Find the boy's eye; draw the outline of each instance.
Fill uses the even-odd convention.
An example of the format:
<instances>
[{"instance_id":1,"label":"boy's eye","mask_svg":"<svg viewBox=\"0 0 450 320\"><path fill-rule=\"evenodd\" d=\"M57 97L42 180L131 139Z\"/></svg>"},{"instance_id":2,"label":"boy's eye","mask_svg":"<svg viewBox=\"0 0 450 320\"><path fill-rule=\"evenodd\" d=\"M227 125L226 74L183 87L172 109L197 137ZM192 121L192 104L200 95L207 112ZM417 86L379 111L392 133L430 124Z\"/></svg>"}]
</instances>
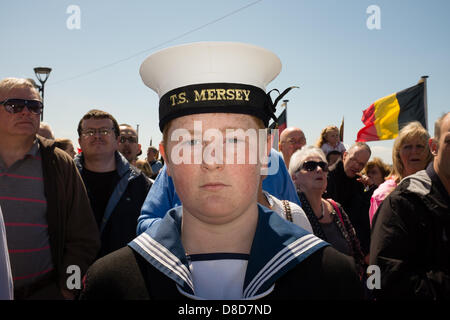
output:
<instances>
[{"instance_id":1,"label":"boy's eye","mask_svg":"<svg viewBox=\"0 0 450 320\"><path fill-rule=\"evenodd\" d=\"M238 138L230 138L225 141L228 143L237 143L239 141Z\"/></svg>"},{"instance_id":2,"label":"boy's eye","mask_svg":"<svg viewBox=\"0 0 450 320\"><path fill-rule=\"evenodd\" d=\"M196 139L192 139L188 141L189 145L194 146L194 145L198 145L200 142L200 140Z\"/></svg>"},{"instance_id":3,"label":"boy's eye","mask_svg":"<svg viewBox=\"0 0 450 320\"><path fill-rule=\"evenodd\" d=\"M190 146L195 146L200 144L200 140L198 139L186 139L186 140L182 142L184 144Z\"/></svg>"}]
</instances>

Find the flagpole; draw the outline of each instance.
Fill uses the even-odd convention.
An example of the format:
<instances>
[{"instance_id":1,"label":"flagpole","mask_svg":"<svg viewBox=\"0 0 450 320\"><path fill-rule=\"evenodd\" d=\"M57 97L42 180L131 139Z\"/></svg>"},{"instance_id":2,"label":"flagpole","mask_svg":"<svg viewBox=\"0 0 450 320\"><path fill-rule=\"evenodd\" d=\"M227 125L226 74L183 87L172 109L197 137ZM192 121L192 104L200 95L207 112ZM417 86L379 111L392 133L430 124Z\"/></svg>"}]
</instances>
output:
<instances>
[{"instance_id":1,"label":"flagpole","mask_svg":"<svg viewBox=\"0 0 450 320\"><path fill-rule=\"evenodd\" d=\"M427 96L427 78L430 76L425 75L424 77L423 75L419 81L419 83L423 82L424 84L424 105L425 123L426 127L424 128L428 130L428 113Z\"/></svg>"},{"instance_id":2,"label":"flagpole","mask_svg":"<svg viewBox=\"0 0 450 320\"><path fill-rule=\"evenodd\" d=\"M344 140L344 116L343 116L340 127L339 131L340 135L340 140L343 144Z\"/></svg>"}]
</instances>

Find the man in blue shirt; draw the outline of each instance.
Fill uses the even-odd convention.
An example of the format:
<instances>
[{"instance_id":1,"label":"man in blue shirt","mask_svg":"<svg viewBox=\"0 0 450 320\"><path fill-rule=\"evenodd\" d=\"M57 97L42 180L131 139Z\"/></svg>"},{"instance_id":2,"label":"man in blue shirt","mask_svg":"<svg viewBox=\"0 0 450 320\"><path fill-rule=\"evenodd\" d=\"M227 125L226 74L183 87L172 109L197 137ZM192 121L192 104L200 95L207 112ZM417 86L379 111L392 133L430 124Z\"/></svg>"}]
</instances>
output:
<instances>
[{"instance_id":1,"label":"man in blue shirt","mask_svg":"<svg viewBox=\"0 0 450 320\"><path fill-rule=\"evenodd\" d=\"M147 150L147 161L150 165L153 172L153 176L150 178L155 179L159 172L163 166L162 162L158 160L159 151L158 150L155 146L149 146Z\"/></svg>"}]
</instances>

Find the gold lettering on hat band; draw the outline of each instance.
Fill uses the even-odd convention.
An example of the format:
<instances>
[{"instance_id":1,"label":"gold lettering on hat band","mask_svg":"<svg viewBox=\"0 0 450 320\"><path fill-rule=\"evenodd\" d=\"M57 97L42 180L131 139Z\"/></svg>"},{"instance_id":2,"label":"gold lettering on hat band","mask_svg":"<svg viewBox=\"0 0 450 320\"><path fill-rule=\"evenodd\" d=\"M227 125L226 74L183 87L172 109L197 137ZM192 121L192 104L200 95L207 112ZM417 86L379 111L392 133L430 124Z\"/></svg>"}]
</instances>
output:
<instances>
[{"instance_id":1,"label":"gold lettering on hat band","mask_svg":"<svg viewBox=\"0 0 450 320\"><path fill-rule=\"evenodd\" d=\"M215 88L211 89L202 89L199 94L198 90L194 90L195 102L201 101L222 100L232 101L233 100L242 100L249 101L249 97L252 90L238 89L228 89L226 90L222 88Z\"/></svg>"},{"instance_id":2,"label":"gold lettering on hat band","mask_svg":"<svg viewBox=\"0 0 450 320\"><path fill-rule=\"evenodd\" d=\"M205 101L221 100L232 101L250 101L250 96L251 90L241 89L232 89L215 88L211 89L203 89L199 91L197 90L193 90L194 94L194 102ZM189 102L189 101L186 97L186 92L181 92L169 96L171 106L175 106Z\"/></svg>"},{"instance_id":3,"label":"gold lettering on hat band","mask_svg":"<svg viewBox=\"0 0 450 320\"><path fill-rule=\"evenodd\" d=\"M175 94L170 96L171 105L174 106L180 104L182 104L188 102L188 101L186 98L186 92L180 92L182 93Z\"/></svg>"},{"instance_id":4,"label":"gold lettering on hat band","mask_svg":"<svg viewBox=\"0 0 450 320\"><path fill-rule=\"evenodd\" d=\"M271 109L269 108L271 104L270 97L266 94L265 90L255 86L238 83L200 83L176 88L162 95L159 102L159 121L160 130L163 131L165 125L173 119L188 115L200 113L233 113L253 115L261 119L267 127L271 114Z\"/></svg>"}]
</instances>

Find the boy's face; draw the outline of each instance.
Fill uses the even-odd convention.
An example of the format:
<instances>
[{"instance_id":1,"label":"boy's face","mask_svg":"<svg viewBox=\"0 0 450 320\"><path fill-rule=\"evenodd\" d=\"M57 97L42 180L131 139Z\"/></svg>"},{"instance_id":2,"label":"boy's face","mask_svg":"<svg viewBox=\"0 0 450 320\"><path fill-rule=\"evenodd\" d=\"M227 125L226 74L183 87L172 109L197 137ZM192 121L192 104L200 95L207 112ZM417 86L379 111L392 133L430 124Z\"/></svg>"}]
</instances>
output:
<instances>
[{"instance_id":1,"label":"boy's face","mask_svg":"<svg viewBox=\"0 0 450 320\"><path fill-rule=\"evenodd\" d=\"M167 172L173 179L176 191L183 204L183 211L206 223L219 224L228 222L239 216L245 211L256 207L259 183L261 178L261 164L259 153L267 155L270 150L270 139L258 138L259 128L257 123L251 116L239 114L213 113L189 115L172 120L167 136L166 150L161 150L167 165Z\"/></svg>"}]
</instances>

